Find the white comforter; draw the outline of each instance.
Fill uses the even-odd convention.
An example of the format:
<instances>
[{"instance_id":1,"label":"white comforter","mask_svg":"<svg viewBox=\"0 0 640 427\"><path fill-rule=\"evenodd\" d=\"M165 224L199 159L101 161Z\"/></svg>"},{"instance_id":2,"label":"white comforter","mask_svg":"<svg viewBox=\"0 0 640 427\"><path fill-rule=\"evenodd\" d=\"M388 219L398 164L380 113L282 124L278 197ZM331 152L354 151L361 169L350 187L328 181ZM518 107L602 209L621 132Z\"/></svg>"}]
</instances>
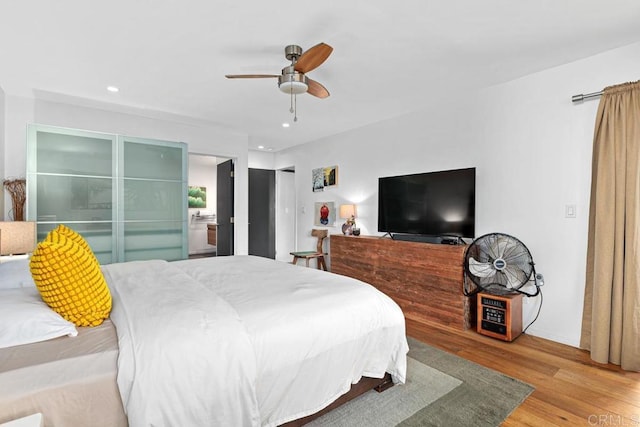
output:
<instances>
[{"instance_id":1,"label":"white comforter","mask_svg":"<svg viewBox=\"0 0 640 427\"><path fill-rule=\"evenodd\" d=\"M174 262L148 261L109 265L104 269L114 296L113 321L117 328L120 345L118 382L131 426L199 425L273 426L317 412L345 392L363 376L379 377L390 371L395 382L405 382L407 346L402 312L392 300L372 287L355 280L324 272L251 256L235 256Z\"/></svg>"}]
</instances>

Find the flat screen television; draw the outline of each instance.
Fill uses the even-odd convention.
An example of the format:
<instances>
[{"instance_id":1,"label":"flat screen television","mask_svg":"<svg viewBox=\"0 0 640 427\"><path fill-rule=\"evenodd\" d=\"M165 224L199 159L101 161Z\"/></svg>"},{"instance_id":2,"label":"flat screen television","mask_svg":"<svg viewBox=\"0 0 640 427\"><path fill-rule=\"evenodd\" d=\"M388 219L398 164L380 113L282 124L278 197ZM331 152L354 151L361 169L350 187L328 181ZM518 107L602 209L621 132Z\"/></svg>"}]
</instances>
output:
<instances>
[{"instance_id":1,"label":"flat screen television","mask_svg":"<svg viewBox=\"0 0 640 427\"><path fill-rule=\"evenodd\" d=\"M379 178L378 205L378 231L388 233L393 237L394 233L425 236L475 238L475 168L459 169Z\"/></svg>"}]
</instances>

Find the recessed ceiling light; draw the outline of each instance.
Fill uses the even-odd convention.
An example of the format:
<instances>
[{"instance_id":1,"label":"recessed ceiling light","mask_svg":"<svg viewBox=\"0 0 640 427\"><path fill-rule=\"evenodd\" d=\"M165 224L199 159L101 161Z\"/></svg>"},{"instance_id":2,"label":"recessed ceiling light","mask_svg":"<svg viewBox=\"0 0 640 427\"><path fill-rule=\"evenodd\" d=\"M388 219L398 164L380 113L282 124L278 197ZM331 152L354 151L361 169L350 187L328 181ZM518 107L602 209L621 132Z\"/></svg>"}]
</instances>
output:
<instances>
[{"instance_id":1,"label":"recessed ceiling light","mask_svg":"<svg viewBox=\"0 0 640 427\"><path fill-rule=\"evenodd\" d=\"M263 149L266 148L262 145L259 145L258 148L259 149Z\"/></svg>"},{"instance_id":2,"label":"recessed ceiling light","mask_svg":"<svg viewBox=\"0 0 640 427\"><path fill-rule=\"evenodd\" d=\"M119 88L114 86L107 86L107 90L110 92L115 93L119 92Z\"/></svg>"},{"instance_id":3,"label":"recessed ceiling light","mask_svg":"<svg viewBox=\"0 0 640 427\"><path fill-rule=\"evenodd\" d=\"M285 128L289 128L290 126L290 124L288 123L282 123L282 127Z\"/></svg>"}]
</instances>

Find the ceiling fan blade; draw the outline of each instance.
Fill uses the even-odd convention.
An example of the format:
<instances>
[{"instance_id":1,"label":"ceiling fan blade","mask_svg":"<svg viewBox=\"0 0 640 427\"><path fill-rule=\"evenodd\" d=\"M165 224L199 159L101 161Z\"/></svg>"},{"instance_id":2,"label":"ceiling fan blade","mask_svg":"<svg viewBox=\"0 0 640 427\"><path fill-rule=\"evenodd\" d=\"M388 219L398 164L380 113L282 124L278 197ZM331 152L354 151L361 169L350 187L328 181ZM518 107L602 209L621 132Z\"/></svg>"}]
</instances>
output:
<instances>
[{"instance_id":1,"label":"ceiling fan blade","mask_svg":"<svg viewBox=\"0 0 640 427\"><path fill-rule=\"evenodd\" d=\"M308 84L308 88L307 93L322 99L327 97L330 95L327 89L321 84L314 80L307 78Z\"/></svg>"},{"instance_id":2,"label":"ceiling fan blade","mask_svg":"<svg viewBox=\"0 0 640 427\"><path fill-rule=\"evenodd\" d=\"M306 73L320 66L329 56L333 50L332 47L324 43L319 43L306 51L300 56L294 66L295 71L303 73Z\"/></svg>"},{"instance_id":3,"label":"ceiling fan blade","mask_svg":"<svg viewBox=\"0 0 640 427\"><path fill-rule=\"evenodd\" d=\"M243 74L241 75L225 75L225 77L230 79L243 78L276 78L280 76L278 75L264 74Z\"/></svg>"}]
</instances>

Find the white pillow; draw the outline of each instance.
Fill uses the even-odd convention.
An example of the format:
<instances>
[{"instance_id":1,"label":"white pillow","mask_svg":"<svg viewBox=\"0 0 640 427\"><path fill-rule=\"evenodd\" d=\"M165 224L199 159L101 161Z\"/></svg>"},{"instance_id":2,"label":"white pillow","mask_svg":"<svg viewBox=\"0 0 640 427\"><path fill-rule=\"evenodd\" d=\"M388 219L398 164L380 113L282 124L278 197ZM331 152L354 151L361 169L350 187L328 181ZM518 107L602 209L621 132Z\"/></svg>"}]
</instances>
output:
<instances>
[{"instance_id":1,"label":"white pillow","mask_svg":"<svg viewBox=\"0 0 640 427\"><path fill-rule=\"evenodd\" d=\"M3 257L0 260L0 289L8 289L26 287L35 288L36 286L30 271L28 258L18 258L15 256L10 257Z\"/></svg>"},{"instance_id":2,"label":"white pillow","mask_svg":"<svg viewBox=\"0 0 640 427\"><path fill-rule=\"evenodd\" d=\"M45 304L36 288L18 288L14 289L0 289L0 348L4 348L19 345L38 342L67 335L76 337L77 331L74 324L64 319Z\"/></svg>"}]
</instances>

